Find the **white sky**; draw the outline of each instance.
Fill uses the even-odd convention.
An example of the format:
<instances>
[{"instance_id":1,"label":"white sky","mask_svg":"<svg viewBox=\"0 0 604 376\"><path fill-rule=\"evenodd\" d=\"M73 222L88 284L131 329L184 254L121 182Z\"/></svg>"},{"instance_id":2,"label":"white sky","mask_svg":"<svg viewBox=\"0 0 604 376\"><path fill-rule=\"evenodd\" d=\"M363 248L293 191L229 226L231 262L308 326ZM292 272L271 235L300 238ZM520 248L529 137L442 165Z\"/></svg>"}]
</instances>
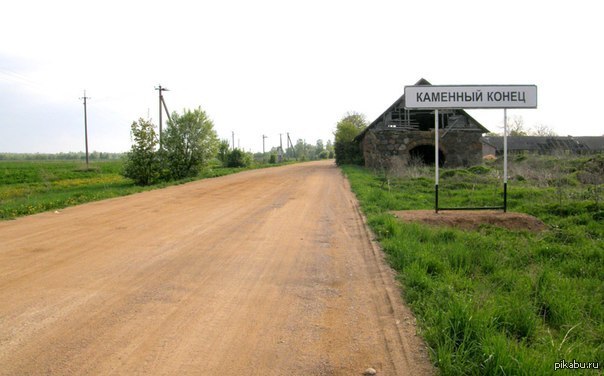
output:
<instances>
[{"instance_id":1,"label":"white sky","mask_svg":"<svg viewBox=\"0 0 604 376\"><path fill-rule=\"evenodd\" d=\"M276 0L156 1L21 0L4 2L0 18L0 152L49 152L84 151L83 108L80 98L87 89L90 151L126 152L130 146L129 125L140 117L158 119L158 97L154 87L160 84L170 89L164 96L170 112L201 106L213 120L219 137L231 139L231 131L242 148L255 151L262 150L262 133L268 135L267 148L278 145L280 133L290 132L293 143L300 138L314 144L317 139L330 140L336 123L347 111L362 112L371 122L403 94L404 87L423 77L435 84L537 84L540 95L537 110L510 110L508 115L522 115L526 126L547 125L561 135L604 135L604 125L599 114L604 86L602 40L604 29L600 2L591 0L561 1L435 1ZM491 131L501 132L503 110L469 111Z\"/></svg>"}]
</instances>

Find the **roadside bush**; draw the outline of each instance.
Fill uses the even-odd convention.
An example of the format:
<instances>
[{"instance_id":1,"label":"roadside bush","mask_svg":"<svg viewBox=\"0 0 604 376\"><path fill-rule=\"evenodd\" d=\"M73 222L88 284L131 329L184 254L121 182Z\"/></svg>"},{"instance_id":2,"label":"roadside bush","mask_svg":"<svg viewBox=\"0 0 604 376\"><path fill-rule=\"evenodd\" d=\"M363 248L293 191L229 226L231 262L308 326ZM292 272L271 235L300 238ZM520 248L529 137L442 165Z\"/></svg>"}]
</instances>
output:
<instances>
[{"instance_id":1,"label":"roadside bush","mask_svg":"<svg viewBox=\"0 0 604 376\"><path fill-rule=\"evenodd\" d=\"M163 136L163 149L160 155L167 174L166 179L173 179L177 180L197 175L202 167L215 155L218 149L219 143L216 133L213 128L213 123L202 109L198 108L194 110L185 110L181 116L174 112L166 130Z\"/></svg>"},{"instance_id":2,"label":"roadside bush","mask_svg":"<svg viewBox=\"0 0 604 376\"><path fill-rule=\"evenodd\" d=\"M474 174L479 175L483 175L488 173L492 170L489 167L481 165L476 165L469 168L468 167L468 171Z\"/></svg>"},{"instance_id":3,"label":"roadside bush","mask_svg":"<svg viewBox=\"0 0 604 376\"><path fill-rule=\"evenodd\" d=\"M335 139L334 149L335 153L336 164L340 165L345 164L363 164L363 157L359 143L353 139L368 125L364 115L356 113L348 113L337 123L336 130L334 133Z\"/></svg>"},{"instance_id":4,"label":"roadside bush","mask_svg":"<svg viewBox=\"0 0 604 376\"><path fill-rule=\"evenodd\" d=\"M154 126L151 122L140 118L137 122L133 122L131 126L131 135L134 142L130 151L126 155L124 164L123 175L128 178L132 179L138 185L150 185L156 183L160 176L161 166L159 157L155 150L158 141Z\"/></svg>"},{"instance_id":5,"label":"roadside bush","mask_svg":"<svg viewBox=\"0 0 604 376\"><path fill-rule=\"evenodd\" d=\"M251 166L252 162L252 157L247 153L242 150L238 149L233 149L229 154L227 158L227 167L232 167L236 168L243 167L247 167Z\"/></svg>"},{"instance_id":6,"label":"roadside bush","mask_svg":"<svg viewBox=\"0 0 604 376\"><path fill-rule=\"evenodd\" d=\"M230 146L228 140L221 140L218 146L218 151L217 158L222 164L222 166L226 166L229 153Z\"/></svg>"},{"instance_id":7,"label":"roadside bush","mask_svg":"<svg viewBox=\"0 0 604 376\"><path fill-rule=\"evenodd\" d=\"M341 165L346 164L350 164L363 165L364 161L361 150L360 146L357 142L353 141L335 141L335 154L336 164Z\"/></svg>"},{"instance_id":8,"label":"roadside bush","mask_svg":"<svg viewBox=\"0 0 604 376\"><path fill-rule=\"evenodd\" d=\"M201 108L193 110L185 110L181 116L174 112L166 130L163 134L161 148L157 151L158 139L154 126L150 121L141 119L131 125L131 131L133 142L130 152L126 154L124 164L123 175L133 180L138 185L150 185L160 181L177 180L197 176L203 167L216 156L220 144L214 131L212 122ZM225 143L228 151L228 142ZM221 144L224 148L225 141Z\"/></svg>"}]
</instances>

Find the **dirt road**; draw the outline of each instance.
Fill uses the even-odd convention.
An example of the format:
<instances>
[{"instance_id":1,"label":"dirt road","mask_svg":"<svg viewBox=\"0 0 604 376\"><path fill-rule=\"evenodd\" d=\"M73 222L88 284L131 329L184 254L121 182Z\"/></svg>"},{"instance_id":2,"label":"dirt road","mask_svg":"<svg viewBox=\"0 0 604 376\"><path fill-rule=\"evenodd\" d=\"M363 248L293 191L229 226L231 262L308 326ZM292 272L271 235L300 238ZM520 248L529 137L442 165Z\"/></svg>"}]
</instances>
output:
<instances>
[{"instance_id":1,"label":"dirt road","mask_svg":"<svg viewBox=\"0 0 604 376\"><path fill-rule=\"evenodd\" d=\"M75 207L0 223L0 375L74 374L165 375L360 375L370 366L380 375L429 374L431 369L409 312L400 302L392 277L370 240L349 185L332 162L316 162L252 171Z\"/></svg>"}]
</instances>

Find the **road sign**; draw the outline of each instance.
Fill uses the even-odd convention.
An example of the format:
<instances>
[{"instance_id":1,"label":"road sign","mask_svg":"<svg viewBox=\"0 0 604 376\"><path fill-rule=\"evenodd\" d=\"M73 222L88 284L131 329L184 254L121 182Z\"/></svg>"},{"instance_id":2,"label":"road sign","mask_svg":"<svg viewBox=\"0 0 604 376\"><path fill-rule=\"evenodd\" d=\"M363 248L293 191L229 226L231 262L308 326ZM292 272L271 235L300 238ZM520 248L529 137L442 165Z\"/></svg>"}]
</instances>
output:
<instances>
[{"instance_id":1,"label":"road sign","mask_svg":"<svg viewBox=\"0 0 604 376\"><path fill-rule=\"evenodd\" d=\"M438 85L415 85L413 86L405 86L405 108L410 109L501 109L537 108L537 85L456 85L452 86Z\"/></svg>"},{"instance_id":2,"label":"road sign","mask_svg":"<svg viewBox=\"0 0 604 376\"><path fill-rule=\"evenodd\" d=\"M413 86L405 86L405 109L433 109L435 118L435 184L435 212L438 213L439 209L438 193L439 181L439 122L438 117L439 109L504 109L504 174L503 178L504 188L503 212L507 212L507 109L537 108L537 85L456 85L452 86L438 85L415 85Z\"/></svg>"}]
</instances>

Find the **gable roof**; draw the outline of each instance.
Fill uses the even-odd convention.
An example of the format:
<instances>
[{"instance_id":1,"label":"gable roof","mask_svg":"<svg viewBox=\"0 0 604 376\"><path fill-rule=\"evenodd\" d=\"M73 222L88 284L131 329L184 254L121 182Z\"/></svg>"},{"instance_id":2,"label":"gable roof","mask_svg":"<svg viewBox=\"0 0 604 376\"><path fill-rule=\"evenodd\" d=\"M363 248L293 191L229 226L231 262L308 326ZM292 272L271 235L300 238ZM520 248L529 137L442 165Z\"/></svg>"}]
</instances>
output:
<instances>
[{"instance_id":1,"label":"gable roof","mask_svg":"<svg viewBox=\"0 0 604 376\"><path fill-rule=\"evenodd\" d=\"M404 107L405 100L405 96L404 94L399 98L390 106L379 116L360 133L355 138L355 140L361 140L369 130L373 128L382 121L385 117L387 113L391 112L397 108L401 108ZM458 110L457 111L468 118L474 125L484 133L488 133L490 131L487 129L465 111L462 109ZM420 80L415 83L415 85L433 85L425 79L421 78Z\"/></svg>"}]
</instances>

